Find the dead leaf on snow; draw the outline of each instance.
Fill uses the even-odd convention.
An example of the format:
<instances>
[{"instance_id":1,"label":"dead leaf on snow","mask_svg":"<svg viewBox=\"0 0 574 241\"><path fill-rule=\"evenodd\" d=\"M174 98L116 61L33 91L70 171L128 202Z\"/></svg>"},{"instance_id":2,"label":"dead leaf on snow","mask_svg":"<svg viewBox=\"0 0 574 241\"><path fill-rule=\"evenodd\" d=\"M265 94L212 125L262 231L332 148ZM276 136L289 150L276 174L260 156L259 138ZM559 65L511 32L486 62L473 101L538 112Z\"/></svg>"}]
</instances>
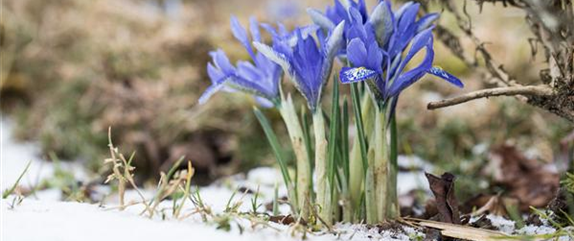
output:
<instances>
[{"instance_id":1,"label":"dead leaf on snow","mask_svg":"<svg viewBox=\"0 0 574 241\"><path fill-rule=\"evenodd\" d=\"M436 200L436 204L440 222L460 224L460 220L458 202L455 195L454 190L454 184L455 176L448 172L438 177L428 173L425 174L428 180L429 184L431 190L435 196Z\"/></svg>"}]
</instances>

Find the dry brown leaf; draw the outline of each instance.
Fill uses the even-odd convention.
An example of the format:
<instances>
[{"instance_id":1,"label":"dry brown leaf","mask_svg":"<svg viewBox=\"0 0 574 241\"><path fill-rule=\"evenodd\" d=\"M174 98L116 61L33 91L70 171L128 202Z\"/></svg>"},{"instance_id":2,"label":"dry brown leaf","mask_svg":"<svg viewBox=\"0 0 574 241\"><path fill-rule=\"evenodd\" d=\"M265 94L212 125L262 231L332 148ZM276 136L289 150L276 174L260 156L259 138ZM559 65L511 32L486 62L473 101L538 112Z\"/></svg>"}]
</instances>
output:
<instances>
[{"instance_id":1,"label":"dry brown leaf","mask_svg":"<svg viewBox=\"0 0 574 241\"><path fill-rule=\"evenodd\" d=\"M529 211L531 207L544 207L555 195L559 187L559 176L557 173L544 168L543 164L533 159L528 158L521 153L515 146L506 144L495 148L491 152L489 165L482 171L494 179L495 184L502 186L508 191L503 195L505 196L518 199L520 211Z\"/></svg>"},{"instance_id":2,"label":"dry brown leaf","mask_svg":"<svg viewBox=\"0 0 574 241\"><path fill-rule=\"evenodd\" d=\"M455 196L454 189L454 184L455 176L449 172L443 174L440 178L426 172L425 174L428 180L429 184L431 190L435 196L439 219L442 222L460 224L460 220L458 202Z\"/></svg>"}]
</instances>

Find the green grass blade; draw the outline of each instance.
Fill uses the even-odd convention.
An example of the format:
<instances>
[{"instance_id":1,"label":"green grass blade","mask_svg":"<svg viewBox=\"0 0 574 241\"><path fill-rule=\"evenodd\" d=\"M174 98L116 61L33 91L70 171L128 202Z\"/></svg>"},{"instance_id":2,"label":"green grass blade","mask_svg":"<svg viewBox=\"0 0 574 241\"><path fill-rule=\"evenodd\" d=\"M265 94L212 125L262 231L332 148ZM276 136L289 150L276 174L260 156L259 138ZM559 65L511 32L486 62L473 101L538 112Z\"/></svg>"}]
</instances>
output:
<instances>
[{"instance_id":1,"label":"green grass blade","mask_svg":"<svg viewBox=\"0 0 574 241\"><path fill-rule=\"evenodd\" d=\"M10 189L4 191L2 195L2 199L6 199L8 196L12 194L19 184L19 183L25 174L28 170L30 166L32 161L30 160L27 164L25 168L21 174L19 176L16 181Z\"/></svg>"},{"instance_id":2,"label":"green grass blade","mask_svg":"<svg viewBox=\"0 0 574 241\"><path fill-rule=\"evenodd\" d=\"M170 182L169 181L174 174L176 170L177 170L181 163L185 158L185 156L181 156L172 166L168 172L166 178L166 182Z\"/></svg>"},{"instance_id":3,"label":"green grass blade","mask_svg":"<svg viewBox=\"0 0 574 241\"><path fill-rule=\"evenodd\" d=\"M127 165L130 166L131 166L131 164L135 156L136 152L134 151L133 151L128 160Z\"/></svg>"}]
</instances>

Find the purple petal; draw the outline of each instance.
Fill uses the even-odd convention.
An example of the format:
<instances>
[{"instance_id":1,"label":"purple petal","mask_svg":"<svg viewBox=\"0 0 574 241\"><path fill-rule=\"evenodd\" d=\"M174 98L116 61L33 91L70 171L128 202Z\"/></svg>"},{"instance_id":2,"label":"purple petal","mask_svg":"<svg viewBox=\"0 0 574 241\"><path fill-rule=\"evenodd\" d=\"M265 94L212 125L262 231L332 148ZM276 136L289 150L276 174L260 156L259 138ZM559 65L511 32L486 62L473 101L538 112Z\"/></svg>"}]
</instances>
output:
<instances>
[{"instance_id":1,"label":"purple petal","mask_svg":"<svg viewBox=\"0 0 574 241\"><path fill-rule=\"evenodd\" d=\"M261 35L259 29L259 24L255 18L253 17L251 17L250 20L250 28L251 34L253 37L253 41L260 42L261 42Z\"/></svg>"},{"instance_id":2,"label":"purple petal","mask_svg":"<svg viewBox=\"0 0 574 241\"><path fill-rule=\"evenodd\" d=\"M427 46L427 50L432 48L432 29L427 29L420 33L415 36L412 42L412 45L404 59L401 62L397 71L400 74L404 68L410 61L423 47ZM432 58L431 61L432 63Z\"/></svg>"},{"instance_id":3,"label":"purple petal","mask_svg":"<svg viewBox=\"0 0 574 241\"><path fill-rule=\"evenodd\" d=\"M434 58L434 52L432 49L432 45L427 45L425 58L423 60L418 66L404 73L400 73L397 79L391 84L390 89L390 96L396 96L405 89L416 82L425 74L427 70L431 68L432 62Z\"/></svg>"},{"instance_id":4,"label":"purple petal","mask_svg":"<svg viewBox=\"0 0 574 241\"><path fill-rule=\"evenodd\" d=\"M249 36L247 35L247 31L242 27L238 20L235 16L232 16L230 21L231 23L231 29L234 36L246 49L253 58L254 54L250 44Z\"/></svg>"},{"instance_id":5,"label":"purple petal","mask_svg":"<svg viewBox=\"0 0 574 241\"><path fill-rule=\"evenodd\" d=\"M210 52L210 54L216 67L222 70L226 75L231 74L236 70L230 62L224 51L220 49L218 49L218 50Z\"/></svg>"},{"instance_id":6,"label":"purple petal","mask_svg":"<svg viewBox=\"0 0 574 241\"><path fill-rule=\"evenodd\" d=\"M354 68L344 67L340 72L340 77L341 83L345 84L356 83L354 82L359 82L372 78L376 75L377 75L377 72L373 70L367 69L363 67Z\"/></svg>"},{"instance_id":7,"label":"purple petal","mask_svg":"<svg viewBox=\"0 0 574 241\"><path fill-rule=\"evenodd\" d=\"M431 26L433 22L437 20L440 15L437 13L430 13L432 14L428 14L419 19L416 24L417 25L417 29L416 31L417 33L422 31L427 28Z\"/></svg>"},{"instance_id":8,"label":"purple petal","mask_svg":"<svg viewBox=\"0 0 574 241\"><path fill-rule=\"evenodd\" d=\"M263 74L263 73L249 62L241 61L239 61L237 65L237 75L238 75L243 78L252 81L257 81L261 79L264 79Z\"/></svg>"},{"instance_id":9,"label":"purple petal","mask_svg":"<svg viewBox=\"0 0 574 241\"><path fill-rule=\"evenodd\" d=\"M441 78L456 86L463 89L464 85L460 79L445 71L441 68L436 66L431 68L426 72Z\"/></svg>"},{"instance_id":10,"label":"purple petal","mask_svg":"<svg viewBox=\"0 0 574 241\"><path fill-rule=\"evenodd\" d=\"M365 22L368 17L366 16L368 16L367 11L365 0L359 0L358 3L358 8L361 14L364 18Z\"/></svg>"},{"instance_id":11,"label":"purple petal","mask_svg":"<svg viewBox=\"0 0 574 241\"><path fill-rule=\"evenodd\" d=\"M207 102L208 99L217 92L223 88L223 83L218 83L220 84L215 84L208 87L200 97L198 101L200 105L201 105Z\"/></svg>"},{"instance_id":12,"label":"purple petal","mask_svg":"<svg viewBox=\"0 0 574 241\"><path fill-rule=\"evenodd\" d=\"M327 57L331 59L335 57L335 56L343 46L344 42L343 35L345 23L345 21L343 21L337 25L331 32L329 37L327 37L326 41L325 50L327 54Z\"/></svg>"},{"instance_id":13,"label":"purple petal","mask_svg":"<svg viewBox=\"0 0 574 241\"><path fill-rule=\"evenodd\" d=\"M224 78L225 74L216 68L210 63L208 63L207 68L208 75L213 83L217 83L219 82Z\"/></svg>"},{"instance_id":14,"label":"purple petal","mask_svg":"<svg viewBox=\"0 0 574 241\"><path fill-rule=\"evenodd\" d=\"M411 1L408 2L403 4L398 10L394 12L394 14L396 18L397 19L401 18L404 13L415 3Z\"/></svg>"},{"instance_id":15,"label":"purple petal","mask_svg":"<svg viewBox=\"0 0 574 241\"><path fill-rule=\"evenodd\" d=\"M367 58L368 63L367 67L368 67L380 73L382 73L382 67L383 55L376 41L372 41L374 42L371 42L368 48L368 60Z\"/></svg>"},{"instance_id":16,"label":"purple petal","mask_svg":"<svg viewBox=\"0 0 574 241\"><path fill-rule=\"evenodd\" d=\"M355 38L350 41L347 47L347 56L350 62L355 66L363 66L367 65L365 63L368 58L367 51L367 50L364 44L359 38Z\"/></svg>"},{"instance_id":17,"label":"purple petal","mask_svg":"<svg viewBox=\"0 0 574 241\"><path fill-rule=\"evenodd\" d=\"M265 98L257 96L255 96L255 101L262 107L267 108L271 108L275 105L271 101Z\"/></svg>"},{"instance_id":18,"label":"purple petal","mask_svg":"<svg viewBox=\"0 0 574 241\"><path fill-rule=\"evenodd\" d=\"M324 31L329 31L335 27L335 25L331 20L321 12L320 11L315 9L310 8L306 10L308 14L311 18L313 22L314 23L321 27Z\"/></svg>"},{"instance_id":19,"label":"purple petal","mask_svg":"<svg viewBox=\"0 0 574 241\"><path fill-rule=\"evenodd\" d=\"M417 3L409 6L401 16L400 15L399 22L399 29L405 29L409 26L415 23L416 17L420 6L421 5Z\"/></svg>"},{"instance_id":20,"label":"purple petal","mask_svg":"<svg viewBox=\"0 0 574 241\"><path fill-rule=\"evenodd\" d=\"M374 29L376 34L377 40L381 46L385 46L390 38L394 28L394 17L390 5L387 1L381 1L374 10L369 21L371 25L372 25Z\"/></svg>"},{"instance_id":21,"label":"purple petal","mask_svg":"<svg viewBox=\"0 0 574 241\"><path fill-rule=\"evenodd\" d=\"M270 34L271 34L272 38L275 39L279 40L282 37L279 34L272 25L265 23L261 23L260 26L266 31ZM261 41L257 41L255 42L259 42Z\"/></svg>"}]
</instances>

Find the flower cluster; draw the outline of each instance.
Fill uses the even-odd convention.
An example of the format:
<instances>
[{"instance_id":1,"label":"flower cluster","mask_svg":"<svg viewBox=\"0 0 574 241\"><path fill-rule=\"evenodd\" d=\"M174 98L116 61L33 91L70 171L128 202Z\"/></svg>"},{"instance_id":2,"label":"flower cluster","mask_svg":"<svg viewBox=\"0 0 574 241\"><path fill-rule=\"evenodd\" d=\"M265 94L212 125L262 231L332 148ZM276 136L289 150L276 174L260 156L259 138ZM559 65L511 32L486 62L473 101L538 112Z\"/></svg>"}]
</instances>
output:
<instances>
[{"instance_id":1,"label":"flower cluster","mask_svg":"<svg viewBox=\"0 0 574 241\"><path fill-rule=\"evenodd\" d=\"M323 12L312 8L307 11L314 24L289 31L280 22L276 28L268 24L260 24L254 19L249 20L251 37L234 16L231 20L231 28L234 36L245 48L251 57L251 61L239 61L233 66L222 49L210 53L213 61L206 66L212 84L199 99L201 104L219 90L238 91L252 95L264 106L274 106L280 113L286 125L296 160L296 181L292 181L283 155L274 133L264 115L255 108L255 113L265 131L280 166L288 192L293 213L301 218L310 219L314 213L318 213L320 221L328 225L340 219L337 205L343 205L342 220L373 223L398 216L396 189L396 144L397 132L393 123L396 103L401 92L419 80L427 73L437 76L458 87L464 87L459 79L438 67L433 66L434 55L432 30L438 14L428 14L417 19L420 4L410 2L393 11L389 1L381 0L369 15L364 0L337 0ZM336 60L344 64L337 77L344 84L351 84L354 118L357 135L349 152L347 109L346 102L342 107L339 102L338 81L333 83L333 100L330 121L325 121L322 106L322 96ZM295 109L290 93L286 97L281 88L281 80L284 72L304 98L312 115L313 134L302 123L308 123L306 115L299 116ZM271 44L263 43L260 31L262 27L272 38ZM412 63L415 56L424 54L419 63ZM312 213L311 209L318 206L320 211ZM315 140L315 147L311 148L311 139ZM369 88L358 88L364 84Z\"/></svg>"},{"instance_id":2,"label":"flower cluster","mask_svg":"<svg viewBox=\"0 0 574 241\"><path fill-rule=\"evenodd\" d=\"M410 2L405 4L393 13L389 1L381 1L369 17L366 13L364 1L360 0L358 4L348 0L346 6L337 0L334 7L328 8L325 14L315 10L309 10L314 21L324 29L330 29L334 22L344 20L350 23L345 30L345 37L348 43L345 53L352 67L343 68L340 74L341 83L350 83L369 80L372 90L379 100L385 101L392 97L398 96L400 92L414 83L427 73L440 77L459 87L463 87L462 82L455 77L437 67L432 66L434 56L432 31L433 27L432 22L437 19L439 15L435 13L425 15L417 20L416 16L419 11L419 4ZM416 66L406 72L405 68L415 55L425 49L425 58Z\"/></svg>"},{"instance_id":3,"label":"flower cluster","mask_svg":"<svg viewBox=\"0 0 574 241\"><path fill-rule=\"evenodd\" d=\"M269 105L269 103L277 103L279 98L279 83L282 76L282 71L280 67L260 53L255 53L252 47L251 42L246 30L241 26L236 17L231 17L231 28L234 36L244 47L250 55L252 62L240 61L234 67L230 62L224 51L219 49L210 53L213 63L209 63L207 67L207 71L212 83L199 99L199 103L204 103L215 93L220 90L233 91L238 90L255 96L264 105ZM253 41L261 42L261 37L259 23L253 18L250 19L250 30Z\"/></svg>"}]
</instances>

